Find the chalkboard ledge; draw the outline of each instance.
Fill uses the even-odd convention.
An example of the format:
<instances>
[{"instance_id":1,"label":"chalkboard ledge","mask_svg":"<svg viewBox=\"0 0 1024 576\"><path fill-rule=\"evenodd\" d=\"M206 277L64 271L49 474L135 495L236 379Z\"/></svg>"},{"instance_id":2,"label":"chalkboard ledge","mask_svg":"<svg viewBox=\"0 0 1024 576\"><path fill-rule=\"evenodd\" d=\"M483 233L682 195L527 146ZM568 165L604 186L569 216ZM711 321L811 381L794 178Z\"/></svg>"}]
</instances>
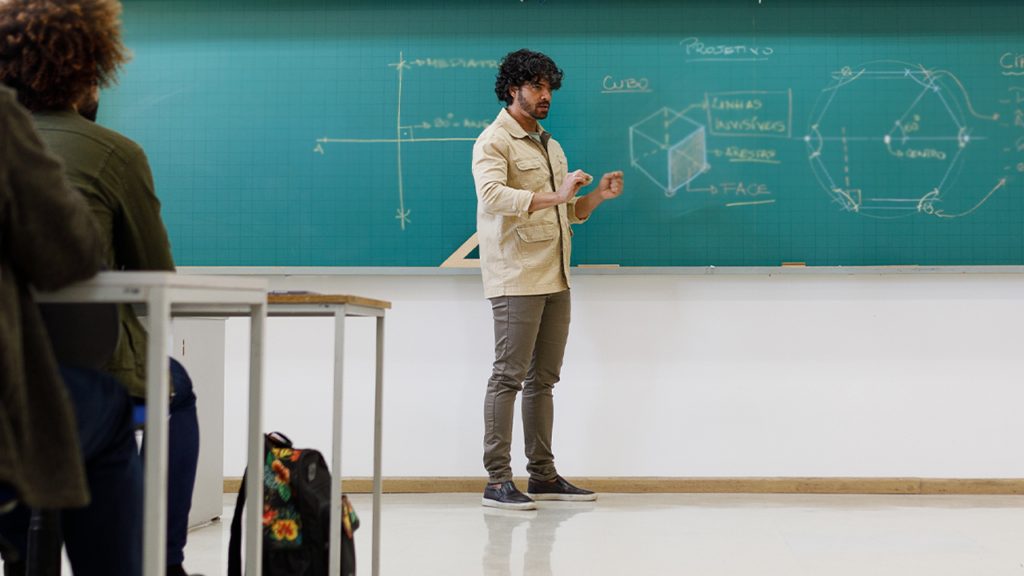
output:
<instances>
[{"instance_id":1,"label":"chalkboard ledge","mask_svg":"<svg viewBox=\"0 0 1024 576\"><path fill-rule=\"evenodd\" d=\"M760 267L572 267L572 275L784 275L925 274L1024 274L1024 265L1004 266L875 266L829 267L797 266ZM480 270L473 268L405 267L216 267L182 266L177 268L178 272L186 274L306 276L314 275L411 276L480 275Z\"/></svg>"}]
</instances>

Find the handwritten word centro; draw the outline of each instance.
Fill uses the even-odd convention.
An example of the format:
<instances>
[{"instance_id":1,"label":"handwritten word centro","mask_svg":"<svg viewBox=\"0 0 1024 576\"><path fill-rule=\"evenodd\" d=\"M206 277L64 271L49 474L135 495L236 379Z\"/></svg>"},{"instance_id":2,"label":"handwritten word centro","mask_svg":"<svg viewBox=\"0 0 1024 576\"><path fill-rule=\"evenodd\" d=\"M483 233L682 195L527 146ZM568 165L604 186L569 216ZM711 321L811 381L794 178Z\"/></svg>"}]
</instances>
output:
<instances>
[{"instance_id":1,"label":"handwritten word centro","mask_svg":"<svg viewBox=\"0 0 1024 576\"><path fill-rule=\"evenodd\" d=\"M945 160L947 156L946 152L934 149L927 149L910 149L896 150L892 152L893 155L900 158L915 159L928 159Z\"/></svg>"},{"instance_id":2,"label":"handwritten word centro","mask_svg":"<svg viewBox=\"0 0 1024 576\"><path fill-rule=\"evenodd\" d=\"M697 37L691 37L680 42L680 45L685 46L687 56L697 55L702 56L724 56L729 58L716 58L716 60L748 60L752 58L738 58L741 56L749 56L760 57L752 59L768 59L766 57L774 53L774 49L769 47L762 47L742 45L708 45L702 42Z\"/></svg>"},{"instance_id":3,"label":"handwritten word centro","mask_svg":"<svg viewBox=\"0 0 1024 576\"><path fill-rule=\"evenodd\" d=\"M637 79L633 78L618 80L609 75L604 78L602 84L603 89L601 93L631 93L640 92L644 93L651 92L648 79L644 78Z\"/></svg>"}]
</instances>

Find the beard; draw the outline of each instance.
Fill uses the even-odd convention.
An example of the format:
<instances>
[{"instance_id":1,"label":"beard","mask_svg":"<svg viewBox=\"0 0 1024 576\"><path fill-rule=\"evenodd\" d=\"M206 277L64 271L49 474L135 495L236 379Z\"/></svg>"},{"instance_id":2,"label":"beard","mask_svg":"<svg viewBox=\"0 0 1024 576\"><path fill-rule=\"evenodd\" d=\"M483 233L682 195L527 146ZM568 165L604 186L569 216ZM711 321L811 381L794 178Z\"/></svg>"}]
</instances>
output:
<instances>
[{"instance_id":1,"label":"beard","mask_svg":"<svg viewBox=\"0 0 1024 576\"><path fill-rule=\"evenodd\" d=\"M517 97L517 102L522 110L533 118L538 120L541 119L546 119L548 113L548 109L542 110L538 110L538 106L533 104L528 103L520 92Z\"/></svg>"}]
</instances>

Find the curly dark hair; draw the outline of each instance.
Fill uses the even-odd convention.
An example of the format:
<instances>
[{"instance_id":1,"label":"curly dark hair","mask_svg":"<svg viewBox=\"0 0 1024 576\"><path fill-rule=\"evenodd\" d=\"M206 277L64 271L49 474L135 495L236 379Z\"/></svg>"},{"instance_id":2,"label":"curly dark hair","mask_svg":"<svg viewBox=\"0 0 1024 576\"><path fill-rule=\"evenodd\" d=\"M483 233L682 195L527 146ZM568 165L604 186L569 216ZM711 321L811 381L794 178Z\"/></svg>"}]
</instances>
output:
<instances>
[{"instance_id":1,"label":"curly dark hair","mask_svg":"<svg viewBox=\"0 0 1024 576\"><path fill-rule=\"evenodd\" d=\"M0 0L0 82L16 90L20 102L31 111L68 108L95 87L103 88L116 83L116 76L131 56L121 41L120 21L121 5L117 0Z\"/></svg>"},{"instance_id":2,"label":"curly dark hair","mask_svg":"<svg viewBox=\"0 0 1024 576\"><path fill-rule=\"evenodd\" d=\"M553 92L561 87L563 73L548 56L538 52L534 52L527 49L521 49L506 55L500 63L496 81L495 92L499 100L503 101L507 104L512 104L513 99L509 91L511 87L519 87L528 82L547 80Z\"/></svg>"}]
</instances>

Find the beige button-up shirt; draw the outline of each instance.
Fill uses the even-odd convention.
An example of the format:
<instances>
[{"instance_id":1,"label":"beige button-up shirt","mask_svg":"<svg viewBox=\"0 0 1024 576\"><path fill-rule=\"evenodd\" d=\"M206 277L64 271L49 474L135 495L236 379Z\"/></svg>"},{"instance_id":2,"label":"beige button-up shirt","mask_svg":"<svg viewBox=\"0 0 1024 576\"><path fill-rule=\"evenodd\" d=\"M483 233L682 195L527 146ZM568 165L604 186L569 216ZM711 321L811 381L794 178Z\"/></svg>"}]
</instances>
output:
<instances>
[{"instance_id":1,"label":"beige button-up shirt","mask_svg":"<svg viewBox=\"0 0 1024 576\"><path fill-rule=\"evenodd\" d=\"M477 226L482 274L486 298L510 295L533 295L553 293L568 289L572 231L570 225L586 221L575 216L577 197L567 203L528 213L535 192L555 192L568 173L567 159L560 145L543 128L539 128L542 144L535 141L506 110L502 109L497 118L478 138L473 149L473 172L478 199Z\"/></svg>"}]
</instances>

